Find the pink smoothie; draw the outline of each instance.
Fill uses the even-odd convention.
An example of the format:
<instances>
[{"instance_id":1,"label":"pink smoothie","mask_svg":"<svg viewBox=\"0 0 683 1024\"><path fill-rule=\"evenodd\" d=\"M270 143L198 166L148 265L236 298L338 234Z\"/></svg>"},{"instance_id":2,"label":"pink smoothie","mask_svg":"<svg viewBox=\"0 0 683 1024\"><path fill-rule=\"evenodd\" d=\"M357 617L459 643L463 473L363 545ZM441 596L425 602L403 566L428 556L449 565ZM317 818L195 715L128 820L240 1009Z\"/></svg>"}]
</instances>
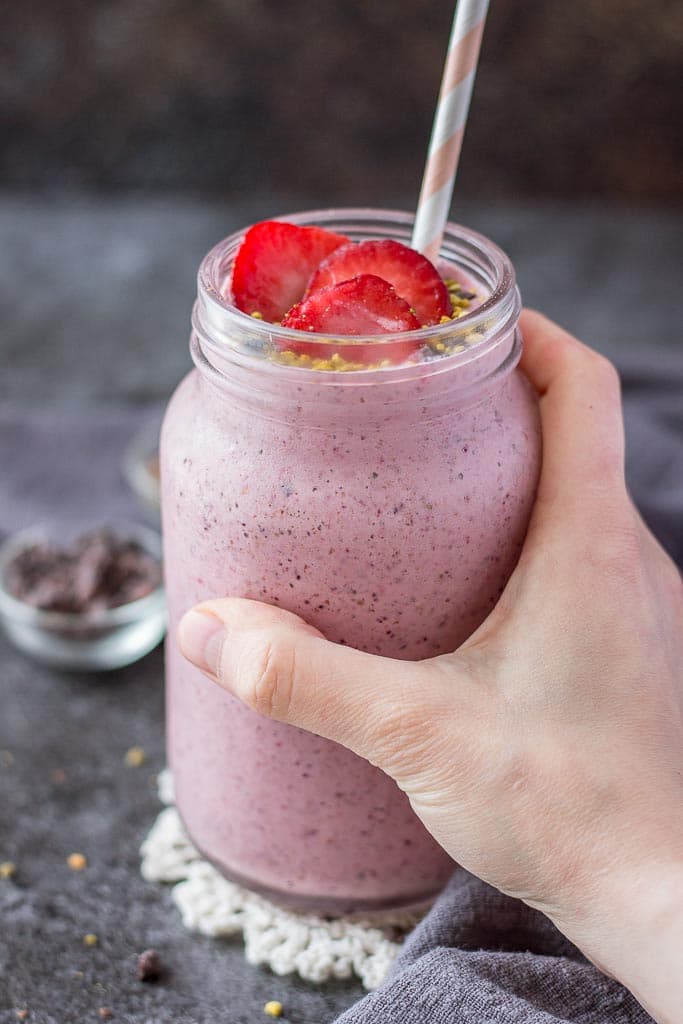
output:
<instances>
[{"instance_id":1,"label":"pink smoothie","mask_svg":"<svg viewBox=\"0 0 683 1024\"><path fill-rule=\"evenodd\" d=\"M270 602L300 614L334 641L400 659L420 659L453 650L483 621L500 594L516 562L526 530L537 479L540 448L537 409L528 384L514 368L519 348L513 322L503 326L495 346L483 332L470 335L471 349L402 373L325 374L246 358L222 360L219 343L207 338L200 300L192 349L198 366L181 384L169 405L162 436L163 521L171 638L181 614L198 601L230 594ZM179 809L193 841L226 875L294 906L330 911L408 904L434 895L454 866L416 818L404 794L379 770L332 742L259 716L203 677L168 643L168 738Z\"/></svg>"}]
</instances>

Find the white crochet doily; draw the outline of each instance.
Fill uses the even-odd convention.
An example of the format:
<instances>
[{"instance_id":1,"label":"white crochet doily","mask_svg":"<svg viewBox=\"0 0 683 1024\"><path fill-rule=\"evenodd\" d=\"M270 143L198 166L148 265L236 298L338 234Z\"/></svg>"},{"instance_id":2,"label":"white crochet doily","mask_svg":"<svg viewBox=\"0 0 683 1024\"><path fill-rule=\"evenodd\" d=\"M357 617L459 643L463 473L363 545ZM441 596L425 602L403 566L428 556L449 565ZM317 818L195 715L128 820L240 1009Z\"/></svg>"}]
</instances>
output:
<instances>
[{"instance_id":1,"label":"white crochet doily","mask_svg":"<svg viewBox=\"0 0 683 1024\"><path fill-rule=\"evenodd\" d=\"M332 978L345 979L357 974L366 990L377 988L384 980L401 947L395 935L403 934L414 926L426 911L385 912L354 918L326 919L285 910L250 891L227 880L197 852L187 836L175 807L171 774L167 769L158 775L159 798L168 805L160 814L141 847L141 873L148 881L174 883L172 894L186 928L212 937L243 936L246 960L253 965L268 965L278 976L297 972L305 980L320 983Z\"/></svg>"}]
</instances>

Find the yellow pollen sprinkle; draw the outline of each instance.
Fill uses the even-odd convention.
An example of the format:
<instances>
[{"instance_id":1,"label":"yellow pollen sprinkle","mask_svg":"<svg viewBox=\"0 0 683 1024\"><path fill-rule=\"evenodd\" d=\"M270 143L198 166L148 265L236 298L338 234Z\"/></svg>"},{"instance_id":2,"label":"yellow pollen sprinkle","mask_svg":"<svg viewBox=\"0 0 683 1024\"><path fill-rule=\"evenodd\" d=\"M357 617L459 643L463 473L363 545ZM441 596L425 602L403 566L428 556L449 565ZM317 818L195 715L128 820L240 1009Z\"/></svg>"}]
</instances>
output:
<instances>
[{"instance_id":1,"label":"yellow pollen sprinkle","mask_svg":"<svg viewBox=\"0 0 683 1024\"><path fill-rule=\"evenodd\" d=\"M12 862L6 861L1 863L0 864L0 879L10 879L16 875L16 865Z\"/></svg>"},{"instance_id":2,"label":"yellow pollen sprinkle","mask_svg":"<svg viewBox=\"0 0 683 1024\"><path fill-rule=\"evenodd\" d=\"M281 1002L274 1000L270 1000L264 1006L264 1013L271 1017L280 1017L283 1012L283 1006Z\"/></svg>"},{"instance_id":3,"label":"yellow pollen sprinkle","mask_svg":"<svg viewBox=\"0 0 683 1024\"><path fill-rule=\"evenodd\" d=\"M253 311L250 315L251 315L251 317L257 320L263 320L263 316L261 312L257 311Z\"/></svg>"},{"instance_id":4,"label":"yellow pollen sprinkle","mask_svg":"<svg viewBox=\"0 0 683 1024\"><path fill-rule=\"evenodd\" d=\"M315 357L305 353L296 353L290 350L285 350L280 352L273 352L271 357L274 361L287 366L297 366L318 371L326 371L345 372L363 370L370 370L393 365L389 359L373 363L365 363L348 359L338 352L334 352L329 358Z\"/></svg>"},{"instance_id":5,"label":"yellow pollen sprinkle","mask_svg":"<svg viewBox=\"0 0 683 1024\"><path fill-rule=\"evenodd\" d=\"M67 864L69 868L75 871L83 871L87 866L87 859L82 853L74 852L67 857Z\"/></svg>"},{"instance_id":6,"label":"yellow pollen sprinkle","mask_svg":"<svg viewBox=\"0 0 683 1024\"><path fill-rule=\"evenodd\" d=\"M133 767L139 767L145 762L146 758L144 750L138 746L134 746L127 751L124 758L126 765Z\"/></svg>"},{"instance_id":7,"label":"yellow pollen sprinkle","mask_svg":"<svg viewBox=\"0 0 683 1024\"><path fill-rule=\"evenodd\" d=\"M92 933L87 933L83 938L83 943L88 947L93 947L97 945L99 940L96 934Z\"/></svg>"}]
</instances>

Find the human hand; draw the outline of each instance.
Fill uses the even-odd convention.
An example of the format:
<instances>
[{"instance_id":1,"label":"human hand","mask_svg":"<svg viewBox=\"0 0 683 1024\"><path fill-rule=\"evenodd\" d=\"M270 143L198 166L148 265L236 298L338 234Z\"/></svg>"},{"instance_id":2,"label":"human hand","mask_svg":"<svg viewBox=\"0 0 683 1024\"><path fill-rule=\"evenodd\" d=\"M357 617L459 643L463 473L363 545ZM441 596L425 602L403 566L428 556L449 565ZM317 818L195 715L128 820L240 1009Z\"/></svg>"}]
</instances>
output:
<instances>
[{"instance_id":1,"label":"human hand","mask_svg":"<svg viewBox=\"0 0 683 1024\"><path fill-rule=\"evenodd\" d=\"M683 988L678 965L683 945L683 587L677 569L641 521L628 496L624 480L623 437L618 377L608 362L538 314L526 312L523 319L525 346L522 367L540 395L544 450L538 496L520 561L495 609L479 629L454 653L416 663L380 658L331 643L297 617L280 609L238 599L207 602L187 614L180 626L180 645L186 656L253 709L340 742L380 767L397 781L426 827L459 863L503 891L545 912L586 954L625 983L659 1020L680 1024ZM207 629L194 627L207 614L218 617L225 626L197 648Z\"/></svg>"}]
</instances>

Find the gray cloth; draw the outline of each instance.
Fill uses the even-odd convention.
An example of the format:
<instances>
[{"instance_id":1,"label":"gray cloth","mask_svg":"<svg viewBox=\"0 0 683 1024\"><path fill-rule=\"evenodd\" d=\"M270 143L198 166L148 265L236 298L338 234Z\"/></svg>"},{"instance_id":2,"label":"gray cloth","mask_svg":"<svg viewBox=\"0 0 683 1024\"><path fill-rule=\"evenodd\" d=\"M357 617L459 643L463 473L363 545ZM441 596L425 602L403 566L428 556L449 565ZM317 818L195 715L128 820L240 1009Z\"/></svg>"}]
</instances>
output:
<instances>
[{"instance_id":1,"label":"gray cloth","mask_svg":"<svg viewBox=\"0 0 683 1024\"><path fill-rule=\"evenodd\" d=\"M386 984L342 1015L337 1024L569 1024L648 1024L652 1019L619 983L604 977L565 939L544 916L507 897L463 871L458 871L421 925L412 933ZM627 479L632 494L648 524L679 565L683 567L683 352L648 351L617 360L622 374L627 440Z\"/></svg>"},{"instance_id":2,"label":"gray cloth","mask_svg":"<svg viewBox=\"0 0 683 1024\"><path fill-rule=\"evenodd\" d=\"M627 447L627 479L632 494L646 521L679 566L683 567L683 346L675 350L657 350L654 356L633 353L617 362L621 371L625 408Z\"/></svg>"},{"instance_id":3,"label":"gray cloth","mask_svg":"<svg viewBox=\"0 0 683 1024\"><path fill-rule=\"evenodd\" d=\"M599 973L543 915L506 896L462 870L457 872L424 921L411 934L391 975L383 987L362 1000L339 1018L338 1024L536 1024L651 1024L651 1018L622 986Z\"/></svg>"}]
</instances>

